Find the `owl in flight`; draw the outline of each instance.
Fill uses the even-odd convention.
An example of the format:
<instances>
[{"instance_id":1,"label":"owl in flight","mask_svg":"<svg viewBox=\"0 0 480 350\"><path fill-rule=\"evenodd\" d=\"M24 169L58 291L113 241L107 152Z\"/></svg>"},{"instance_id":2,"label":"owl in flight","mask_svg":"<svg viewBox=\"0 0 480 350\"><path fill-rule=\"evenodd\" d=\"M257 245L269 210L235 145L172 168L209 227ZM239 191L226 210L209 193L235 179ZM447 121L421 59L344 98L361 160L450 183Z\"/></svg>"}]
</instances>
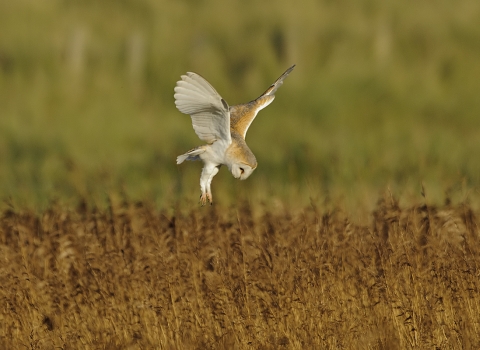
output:
<instances>
[{"instance_id":1,"label":"owl in flight","mask_svg":"<svg viewBox=\"0 0 480 350\"><path fill-rule=\"evenodd\" d=\"M226 165L234 177L244 180L250 176L257 166L256 158L245 142L245 136L250 125L260 110L268 106L275 98L275 93L289 73L294 69L295 65L289 68L258 98L248 103L230 106L205 79L196 73L188 72L176 84L174 97L176 106L179 111L191 116L193 127L195 132L201 140L208 144L197 147L177 157L176 161L178 165L186 160L193 161L201 159L204 163L200 179L200 186L201 190L200 203L205 206L207 200L212 204L211 181L218 172L221 165Z\"/></svg>"}]
</instances>

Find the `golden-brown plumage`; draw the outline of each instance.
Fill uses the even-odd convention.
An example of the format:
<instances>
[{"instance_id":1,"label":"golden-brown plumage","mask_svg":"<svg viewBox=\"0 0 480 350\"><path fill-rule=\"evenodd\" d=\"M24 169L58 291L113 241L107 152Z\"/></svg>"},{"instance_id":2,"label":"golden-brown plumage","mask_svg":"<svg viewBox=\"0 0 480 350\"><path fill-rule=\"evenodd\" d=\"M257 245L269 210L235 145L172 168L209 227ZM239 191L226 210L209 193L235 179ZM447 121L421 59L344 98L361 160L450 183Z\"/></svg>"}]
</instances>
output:
<instances>
[{"instance_id":1,"label":"golden-brown plumage","mask_svg":"<svg viewBox=\"0 0 480 350\"><path fill-rule=\"evenodd\" d=\"M244 138L238 133L231 128L231 132L232 142L226 151L228 157L236 159L240 162L249 165L254 170L257 166L257 162L256 158L253 153L247 145Z\"/></svg>"},{"instance_id":2,"label":"golden-brown plumage","mask_svg":"<svg viewBox=\"0 0 480 350\"><path fill-rule=\"evenodd\" d=\"M233 106L230 107L230 124L231 130L234 130L245 138L246 133L250 125L255 118L258 111L265 107L269 104L274 100L274 96L270 96L262 96L257 99L247 103Z\"/></svg>"}]
</instances>

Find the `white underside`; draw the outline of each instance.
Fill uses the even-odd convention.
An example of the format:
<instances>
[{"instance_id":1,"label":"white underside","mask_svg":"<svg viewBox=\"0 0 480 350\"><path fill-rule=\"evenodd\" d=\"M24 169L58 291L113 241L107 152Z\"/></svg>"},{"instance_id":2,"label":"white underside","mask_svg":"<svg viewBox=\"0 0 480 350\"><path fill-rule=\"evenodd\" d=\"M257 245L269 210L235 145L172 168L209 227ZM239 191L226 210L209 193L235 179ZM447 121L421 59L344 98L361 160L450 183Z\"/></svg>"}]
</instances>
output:
<instances>
[{"instance_id":1,"label":"white underside","mask_svg":"<svg viewBox=\"0 0 480 350\"><path fill-rule=\"evenodd\" d=\"M203 196L206 193L212 199L211 184L213 177L218 173L220 165L229 165L228 159L226 159L226 151L230 144L228 142L221 140L217 140L213 144L205 146L205 151L199 155L200 159L204 162L204 167L203 167L200 179L200 187Z\"/></svg>"}]
</instances>

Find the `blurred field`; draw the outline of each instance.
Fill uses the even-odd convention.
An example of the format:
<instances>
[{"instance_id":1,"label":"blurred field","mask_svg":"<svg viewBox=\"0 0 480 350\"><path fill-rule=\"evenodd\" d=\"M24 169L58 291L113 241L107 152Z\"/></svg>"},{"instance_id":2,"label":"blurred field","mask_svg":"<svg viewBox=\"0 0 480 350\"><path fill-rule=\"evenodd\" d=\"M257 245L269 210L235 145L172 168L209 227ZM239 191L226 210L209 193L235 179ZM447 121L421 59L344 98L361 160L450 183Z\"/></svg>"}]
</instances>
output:
<instances>
[{"instance_id":1,"label":"blurred field","mask_svg":"<svg viewBox=\"0 0 480 350\"><path fill-rule=\"evenodd\" d=\"M5 210L0 217L0 298L0 347L4 349L387 349L478 349L480 345L480 248L478 215L467 205L401 207L395 199L387 195L379 201L370 221L355 223L341 209L327 209L313 204L300 210L282 208L272 211L246 204L230 208L215 206L210 210L154 210L148 203L113 200L108 210L99 211L82 204L75 211L52 205L40 216L28 211Z\"/></svg>"},{"instance_id":2,"label":"blurred field","mask_svg":"<svg viewBox=\"0 0 480 350\"><path fill-rule=\"evenodd\" d=\"M0 1L0 198L6 198L22 207L45 208L53 198L74 204L80 196L96 204L105 203L106 193L125 192L130 198L151 200L162 206L184 198L188 203L197 202L200 164L175 165L175 156L199 144L187 117L174 109L173 88L180 75L189 69L205 76L231 105L253 99L293 62L298 66L279 91L275 103L260 113L246 139L259 160L259 167L247 182L236 182L224 168L213 182L215 200L228 205L240 198L256 201L277 200L308 204L310 197L322 199L333 198L374 207L379 191L387 187L402 198L418 198L422 181L434 202L441 203L446 193L457 201L477 196L480 177L480 78L480 2L473 0L431 2L399 1L302 1L302 5L284 0L273 3L225 1L47 1Z\"/></svg>"}]
</instances>

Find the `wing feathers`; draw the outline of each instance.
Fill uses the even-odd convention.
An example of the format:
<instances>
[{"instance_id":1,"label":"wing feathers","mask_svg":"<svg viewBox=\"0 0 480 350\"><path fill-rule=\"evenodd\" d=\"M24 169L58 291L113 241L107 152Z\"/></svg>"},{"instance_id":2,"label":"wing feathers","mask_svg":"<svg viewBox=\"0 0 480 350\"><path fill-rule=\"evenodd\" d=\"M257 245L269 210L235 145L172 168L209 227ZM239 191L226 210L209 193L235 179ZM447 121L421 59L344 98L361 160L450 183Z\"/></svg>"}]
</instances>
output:
<instances>
[{"instance_id":1,"label":"wing feathers","mask_svg":"<svg viewBox=\"0 0 480 350\"><path fill-rule=\"evenodd\" d=\"M233 129L245 138L248 129L255 118L258 112L272 103L275 97L275 93L279 87L283 84L283 81L294 68L295 64L289 68L257 99L245 104L233 106L231 108L231 125Z\"/></svg>"},{"instance_id":2,"label":"wing feathers","mask_svg":"<svg viewBox=\"0 0 480 350\"><path fill-rule=\"evenodd\" d=\"M206 80L196 73L189 72L181 76L181 80L177 82L174 96L176 106L180 112L191 115L193 128L200 139L209 143L213 143L217 140L222 140L230 144L231 142L230 126L241 135L245 137L247 130L259 111L267 106L273 101L275 93L282 84L284 79L288 76L295 66L294 64L284 72L259 98L246 104L234 106L230 108L227 103L218 93Z\"/></svg>"},{"instance_id":3,"label":"wing feathers","mask_svg":"<svg viewBox=\"0 0 480 350\"><path fill-rule=\"evenodd\" d=\"M180 112L191 115L193 128L200 139L209 143L213 143L217 140L223 140L231 144L229 106L225 101L217 92L206 80L196 73L189 72L181 76L182 80L178 81L176 86L174 95L176 107Z\"/></svg>"},{"instance_id":4,"label":"wing feathers","mask_svg":"<svg viewBox=\"0 0 480 350\"><path fill-rule=\"evenodd\" d=\"M264 93L260 96L262 97L266 95L274 95L275 93L278 89L283 83L283 81L290 73L295 67L297 65L293 65L287 69Z\"/></svg>"}]
</instances>

